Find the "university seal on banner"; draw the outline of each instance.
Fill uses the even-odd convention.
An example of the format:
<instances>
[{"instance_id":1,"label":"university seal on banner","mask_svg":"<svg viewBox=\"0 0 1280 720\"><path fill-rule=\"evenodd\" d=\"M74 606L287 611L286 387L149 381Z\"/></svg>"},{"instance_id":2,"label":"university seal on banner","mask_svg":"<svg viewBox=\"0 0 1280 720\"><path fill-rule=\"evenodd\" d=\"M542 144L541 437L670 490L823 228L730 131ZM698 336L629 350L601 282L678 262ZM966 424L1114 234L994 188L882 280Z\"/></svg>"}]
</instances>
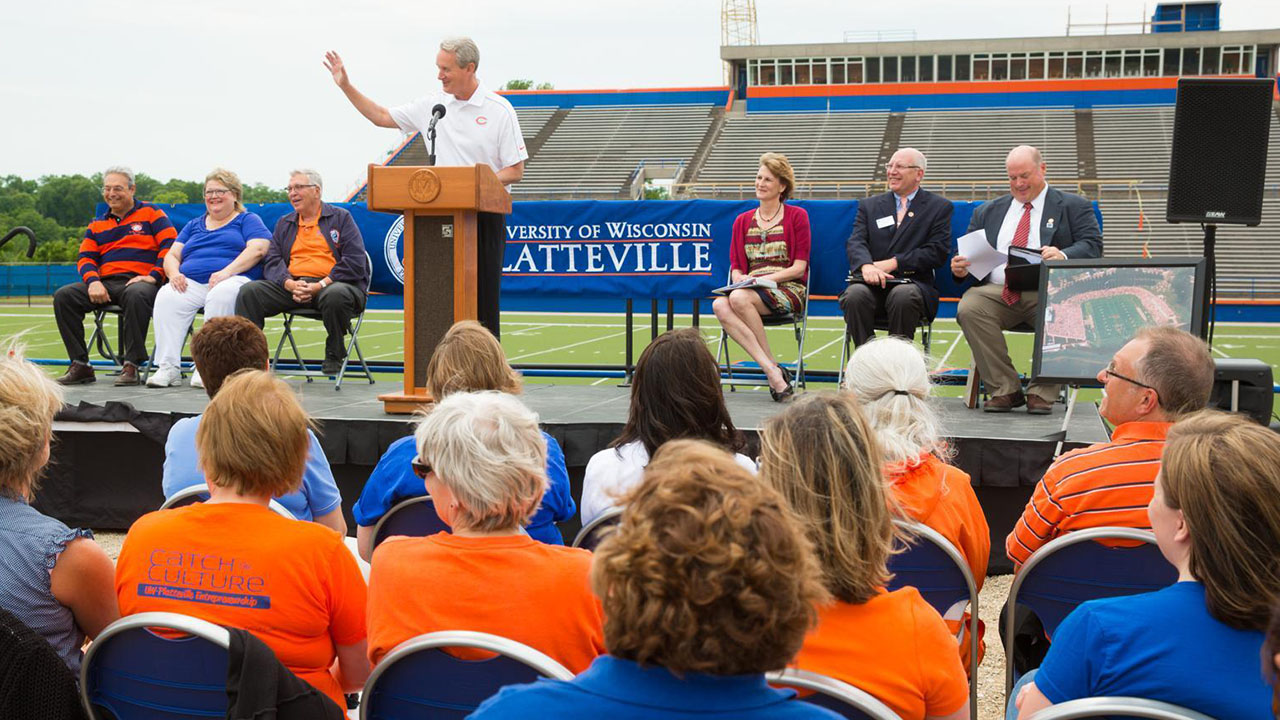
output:
<instances>
[{"instance_id":1,"label":"university seal on banner","mask_svg":"<svg viewBox=\"0 0 1280 720\"><path fill-rule=\"evenodd\" d=\"M384 256L388 267L399 282L403 285L404 281L404 270L401 258L403 252L401 248L404 224L404 218L400 215L388 230L384 239Z\"/></svg>"},{"instance_id":2,"label":"university seal on banner","mask_svg":"<svg viewBox=\"0 0 1280 720\"><path fill-rule=\"evenodd\" d=\"M438 196L441 186L438 176L431 169L421 169L414 172L408 180L408 191L411 198L417 203L429 203Z\"/></svg>"}]
</instances>

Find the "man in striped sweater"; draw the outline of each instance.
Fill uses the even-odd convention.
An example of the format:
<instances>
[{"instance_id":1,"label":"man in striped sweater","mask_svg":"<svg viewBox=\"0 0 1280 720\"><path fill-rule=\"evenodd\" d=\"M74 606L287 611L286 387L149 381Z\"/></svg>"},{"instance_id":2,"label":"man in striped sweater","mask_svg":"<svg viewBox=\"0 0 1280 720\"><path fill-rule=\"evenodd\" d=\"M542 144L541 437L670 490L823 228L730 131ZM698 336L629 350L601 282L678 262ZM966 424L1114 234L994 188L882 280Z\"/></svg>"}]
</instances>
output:
<instances>
[{"instance_id":1,"label":"man in striped sweater","mask_svg":"<svg viewBox=\"0 0 1280 720\"><path fill-rule=\"evenodd\" d=\"M57 324L71 363L66 373L56 380L63 385L90 383L95 380L85 341L83 322L85 314L107 304L118 304L123 311L120 321L120 351L125 363L115 385L138 385L137 366L148 357L145 340L159 286L164 282L163 260L177 233L164 212L151 204L135 201L134 174L126 167L111 167L104 172L102 192L109 209L89 223L81 244L77 267L82 280L65 285L55 292L53 303Z\"/></svg>"},{"instance_id":2,"label":"man in striped sweater","mask_svg":"<svg viewBox=\"0 0 1280 720\"><path fill-rule=\"evenodd\" d=\"M1114 355L1111 363L1097 375L1105 387L1100 413L1114 428L1111 440L1064 454L1049 467L1006 542L1006 554L1018 567L1038 548L1062 534L1091 527L1114 526L1150 529L1147 513L1167 431L1180 416L1205 408L1214 382L1215 367L1206 342L1175 327L1144 328Z\"/></svg>"}]
</instances>

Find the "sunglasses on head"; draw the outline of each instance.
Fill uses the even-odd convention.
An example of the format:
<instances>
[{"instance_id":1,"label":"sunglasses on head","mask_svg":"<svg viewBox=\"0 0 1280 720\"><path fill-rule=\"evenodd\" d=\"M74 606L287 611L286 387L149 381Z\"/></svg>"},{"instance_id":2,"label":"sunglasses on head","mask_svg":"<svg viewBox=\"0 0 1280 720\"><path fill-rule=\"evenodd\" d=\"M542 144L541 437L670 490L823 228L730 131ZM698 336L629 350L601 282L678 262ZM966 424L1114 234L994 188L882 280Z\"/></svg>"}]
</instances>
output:
<instances>
[{"instance_id":1,"label":"sunglasses on head","mask_svg":"<svg viewBox=\"0 0 1280 720\"><path fill-rule=\"evenodd\" d=\"M432 472L432 467L428 464L424 463L419 459L415 459L410 463L415 474L421 479L425 479L428 474Z\"/></svg>"}]
</instances>

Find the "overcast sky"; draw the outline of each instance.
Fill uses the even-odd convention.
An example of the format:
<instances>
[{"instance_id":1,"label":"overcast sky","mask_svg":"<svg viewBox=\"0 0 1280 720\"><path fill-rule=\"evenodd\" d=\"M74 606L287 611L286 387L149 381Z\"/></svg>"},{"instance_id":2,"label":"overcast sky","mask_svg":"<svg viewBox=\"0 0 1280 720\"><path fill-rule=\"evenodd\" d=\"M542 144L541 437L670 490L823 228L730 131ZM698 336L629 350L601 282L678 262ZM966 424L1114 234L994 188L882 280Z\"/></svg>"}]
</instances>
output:
<instances>
[{"instance_id":1,"label":"overcast sky","mask_svg":"<svg viewBox=\"0 0 1280 720\"><path fill-rule=\"evenodd\" d=\"M107 2L83 0L3 0L5 31L0 50L0 173L34 177L47 174L90 173L117 162L159 178L199 179L216 164L236 170L245 181L283 186L294 166L316 167L326 179L325 198L340 199L365 175L365 166L399 143L399 132L373 127L352 109L320 63L325 49L342 53L356 87L384 105L400 104L438 88L433 65L436 45L444 36L473 35L481 48L480 78L492 87L516 77L552 83L559 89L692 86L721 84L719 0L649 0L642 4L603 0L476 0L448 3L426 0L126 0ZM1112 21L1142 19L1143 2L943 0L903 3L838 0L757 0L760 39L763 44L842 41L845 31L914 31L917 39L1064 35L1070 5L1073 22L1101 22L1108 5ZM1280 3L1275 0L1224 0L1223 29L1280 28Z\"/></svg>"}]
</instances>

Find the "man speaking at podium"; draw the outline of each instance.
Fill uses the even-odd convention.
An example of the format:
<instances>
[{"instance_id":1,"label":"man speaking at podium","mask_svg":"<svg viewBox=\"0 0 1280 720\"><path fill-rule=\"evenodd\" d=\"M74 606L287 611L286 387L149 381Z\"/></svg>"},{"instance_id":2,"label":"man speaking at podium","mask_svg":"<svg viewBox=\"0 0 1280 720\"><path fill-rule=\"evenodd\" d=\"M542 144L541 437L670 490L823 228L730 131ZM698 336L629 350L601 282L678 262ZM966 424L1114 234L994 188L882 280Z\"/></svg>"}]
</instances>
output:
<instances>
[{"instance_id":1,"label":"man speaking at podium","mask_svg":"<svg viewBox=\"0 0 1280 720\"><path fill-rule=\"evenodd\" d=\"M405 133L419 132L427 144L427 130L433 123L437 133L436 166L458 166L489 165L505 186L521 180L528 155L515 111L505 98L485 88L476 76L479 59L478 47L469 37L445 39L435 59L442 90L401 106L386 108L361 93L352 85L340 56L334 51L326 52L325 63L335 82L355 108L376 126L401 129ZM505 237L505 215L481 212L478 216L478 277L477 308L479 319L495 336L499 336L499 299Z\"/></svg>"}]
</instances>

